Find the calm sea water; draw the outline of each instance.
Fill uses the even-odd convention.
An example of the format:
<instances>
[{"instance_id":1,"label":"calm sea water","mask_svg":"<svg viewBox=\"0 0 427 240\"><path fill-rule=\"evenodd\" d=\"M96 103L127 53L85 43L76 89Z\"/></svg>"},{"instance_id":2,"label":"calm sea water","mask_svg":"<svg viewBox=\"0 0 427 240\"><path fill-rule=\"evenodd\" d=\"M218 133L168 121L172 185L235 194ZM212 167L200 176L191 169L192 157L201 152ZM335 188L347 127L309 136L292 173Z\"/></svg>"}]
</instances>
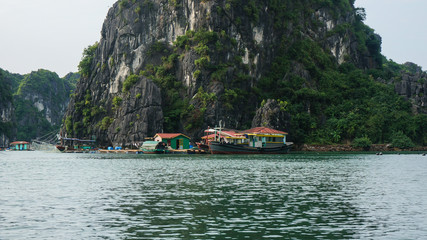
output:
<instances>
[{"instance_id":1,"label":"calm sea water","mask_svg":"<svg viewBox=\"0 0 427 240\"><path fill-rule=\"evenodd\" d=\"M293 154L277 156L224 156L202 155L169 155L165 156L133 155L69 154L34 152L0 152L0 239L427 239L427 157L420 154L396 155Z\"/></svg>"}]
</instances>

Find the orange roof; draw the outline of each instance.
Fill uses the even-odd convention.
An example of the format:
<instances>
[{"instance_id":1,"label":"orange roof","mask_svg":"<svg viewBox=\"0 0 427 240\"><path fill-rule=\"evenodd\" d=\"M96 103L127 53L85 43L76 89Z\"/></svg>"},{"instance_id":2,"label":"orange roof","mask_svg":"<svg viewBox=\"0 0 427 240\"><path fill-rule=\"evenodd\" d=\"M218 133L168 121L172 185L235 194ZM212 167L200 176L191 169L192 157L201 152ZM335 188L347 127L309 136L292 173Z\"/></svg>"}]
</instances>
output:
<instances>
[{"instance_id":1,"label":"orange roof","mask_svg":"<svg viewBox=\"0 0 427 240\"><path fill-rule=\"evenodd\" d=\"M235 130L230 130L228 131L222 131L222 134L228 135L228 137L237 138L242 138L242 135L244 134L234 131Z\"/></svg>"},{"instance_id":2,"label":"orange roof","mask_svg":"<svg viewBox=\"0 0 427 240\"><path fill-rule=\"evenodd\" d=\"M243 138L242 135L243 134L240 134L234 130L227 130L225 131L221 131L221 136L227 138ZM215 137L215 135L214 133L206 136L203 136L202 139L206 139L206 138L210 139ZM219 136L219 131L215 134L218 136Z\"/></svg>"},{"instance_id":3,"label":"orange roof","mask_svg":"<svg viewBox=\"0 0 427 240\"><path fill-rule=\"evenodd\" d=\"M287 135L288 133L281 131L265 127L258 127L254 128L243 131L245 133L262 134L282 134Z\"/></svg>"},{"instance_id":4,"label":"orange roof","mask_svg":"<svg viewBox=\"0 0 427 240\"><path fill-rule=\"evenodd\" d=\"M215 138L215 134L209 134L211 135L207 135L200 137L203 139L207 139L205 138L210 139L211 139Z\"/></svg>"},{"instance_id":5,"label":"orange roof","mask_svg":"<svg viewBox=\"0 0 427 240\"><path fill-rule=\"evenodd\" d=\"M29 142L23 141L18 141L10 143L11 145L24 144L29 144Z\"/></svg>"},{"instance_id":6,"label":"orange roof","mask_svg":"<svg viewBox=\"0 0 427 240\"><path fill-rule=\"evenodd\" d=\"M177 137L181 135L189 139L189 137L181 133L158 133L153 137L155 138L157 136L161 137L163 139L171 139Z\"/></svg>"}]
</instances>

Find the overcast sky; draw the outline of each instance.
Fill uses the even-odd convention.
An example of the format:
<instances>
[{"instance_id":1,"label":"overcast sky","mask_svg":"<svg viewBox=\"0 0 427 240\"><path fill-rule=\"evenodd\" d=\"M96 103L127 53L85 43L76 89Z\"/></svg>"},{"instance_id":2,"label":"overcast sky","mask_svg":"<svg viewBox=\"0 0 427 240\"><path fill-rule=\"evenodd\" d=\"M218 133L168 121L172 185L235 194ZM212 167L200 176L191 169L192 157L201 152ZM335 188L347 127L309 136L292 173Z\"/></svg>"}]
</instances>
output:
<instances>
[{"instance_id":1,"label":"overcast sky","mask_svg":"<svg viewBox=\"0 0 427 240\"><path fill-rule=\"evenodd\" d=\"M427 68L427 0L356 0L355 7L365 7L367 18L364 22L376 31L382 38L382 54L398 63L412 62L417 64L422 67L425 72Z\"/></svg>"},{"instance_id":2,"label":"overcast sky","mask_svg":"<svg viewBox=\"0 0 427 240\"><path fill-rule=\"evenodd\" d=\"M100 40L102 25L105 19L109 9L118 0L0 0L0 68L16 73L25 74L41 68L56 72L61 78L68 73L77 71L77 66L80 61L84 48Z\"/></svg>"},{"instance_id":3,"label":"overcast sky","mask_svg":"<svg viewBox=\"0 0 427 240\"><path fill-rule=\"evenodd\" d=\"M77 71L77 66L81 59L83 49L99 40L101 28L109 9L117 0L0 0L0 68L16 73L25 74L41 68L57 72L61 77L68 73ZM367 17L366 23L382 36L382 52L387 58L399 63L411 61L423 67L423 70L427 70L427 13L427 0L356 0L355 6L366 8Z\"/></svg>"}]
</instances>

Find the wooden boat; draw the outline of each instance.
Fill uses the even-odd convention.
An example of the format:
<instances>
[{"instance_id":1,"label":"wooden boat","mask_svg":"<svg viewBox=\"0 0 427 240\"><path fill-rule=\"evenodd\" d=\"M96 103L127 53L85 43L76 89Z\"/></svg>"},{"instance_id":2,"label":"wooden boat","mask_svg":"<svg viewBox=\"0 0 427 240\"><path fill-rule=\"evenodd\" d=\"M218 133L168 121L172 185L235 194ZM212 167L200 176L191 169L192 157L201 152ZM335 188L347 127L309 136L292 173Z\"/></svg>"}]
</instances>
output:
<instances>
[{"instance_id":1,"label":"wooden boat","mask_svg":"<svg viewBox=\"0 0 427 240\"><path fill-rule=\"evenodd\" d=\"M60 151L62 152L65 151L66 147L61 145L56 145L56 148Z\"/></svg>"},{"instance_id":2,"label":"wooden boat","mask_svg":"<svg viewBox=\"0 0 427 240\"><path fill-rule=\"evenodd\" d=\"M144 154L164 154L169 152L167 148L166 143L162 142L154 141L145 141L141 147L140 149L142 150Z\"/></svg>"},{"instance_id":3,"label":"wooden boat","mask_svg":"<svg viewBox=\"0 0 427 240\"><path fill-rule=\"evenodd\" d=\"M198 152L208 153L210 152L209 143L214 140L215 137L214 134L208 134L211 133L211 129L208 127L208 129L204 131L205 135L202 138L200 142L196 142L196 143L198 150L201 150Z\"/></svg>"},{"instance_id":4,"label":"wooden boat","mask_svg":"<svg viewBox=\"0 0 427 240\"><path fill-rule=\"evenodd\" d=\"M209 151L209 144L208 144L201 142L196 142L198 149L206 151Z\"/></svg>"},{"instance_id":5,"label":"wooden boat","mask_svg":"<svg viewBox=\"0 0 427 240\"><path fill-rule=\"evenodd\" d=\"M291 147L287 145L284 145L276 147L252 147L245 145L229 143L222 142L224 143L214 141L210 143L210 150L212 154L284 154L289 153Z\"/></svg>"},{"instance_id":6,"label":"wooden boat","mask_svg":"<svg viewBox=\"0 0 427 240\"><path fill-rule=\"evenodd\" d=\"M209 141L209 149L212 154L284 154L289 153L293 143L286 142L286 137L287 133L285 132L265 127L258 127L242 131L230 130L223 130L225 126L221 126L221 121L220 126L213 129L208 130L209 132L213 132L213 136L214 140Z\"/></svg>"},{"instance_id":7,"label":"wooden boat","mask_svg":"<svg viewBox=\"0 0 427 240\"><path fill-rule=\"evenodd\" d=\"M74 138L64 138L60 137L61 144L56 145L56 148L61 152L71 153L75 153L92 152L98 150L95 146L96 142L95 140L86 140Z\"/></svg>"}]
</instances>

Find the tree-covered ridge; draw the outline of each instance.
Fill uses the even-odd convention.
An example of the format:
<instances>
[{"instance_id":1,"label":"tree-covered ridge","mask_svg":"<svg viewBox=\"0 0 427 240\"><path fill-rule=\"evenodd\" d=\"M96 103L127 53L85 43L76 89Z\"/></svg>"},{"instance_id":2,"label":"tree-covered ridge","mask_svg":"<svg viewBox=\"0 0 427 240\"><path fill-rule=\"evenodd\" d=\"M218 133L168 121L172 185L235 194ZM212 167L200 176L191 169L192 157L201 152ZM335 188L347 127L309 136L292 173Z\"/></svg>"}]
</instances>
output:
<instances>
[{"instance_id":1,"label":"tree-covered ridge","mask_svg":"<svg viewBox=\"0 0 427 240\"><path fill-rule=\"evenodd\" d=\"M77 83L80 79L81 75L80 73L73 73L71 72L69 73L63 77L64 81L69 84L72 88L73 89L75 89Z\"/></svg>"},{"instance_id":2,"label":"tree-covered ridge","mask_svg":"<svg viewBox=\"0 0 427 240\"><path fill-rule=\"evenodd\" d=\"M56 73L42 69L23 75L11 73L0 69L0 103L9 102L12 104L14 114L13 116L15 122L1 123L1 132L7 132L9 137L13 139L30 141L35 138L40 137L51 131L59 130L66 105L67 105L70 95L75 88L76 83L80 77L80 74L71 73L61 79Z\"/></svg>"},{"instance_id":3,"label":"tree-covered ridge","mask_svg":"<svg viewBox=\"0 0 427 240\"><path fill-rule=\"evenodd\" d=\"M10 81L6 77L6 72L1 69L0 70L0 138L3 138L3 136L7 137L8 139L12 137L14 123L13 123L12 119L8 119L12 116L6 116L6 112L11 112L9 108L11 107L11 104L13 100L12 89L12 85ZM1 145L3 145L3 142L0 142Z\"/></svg>"},{"instance_id":4,"label":"tree-covered ridge","mask_svg":"<svg viewBox=\"0 0 427 240\"><path fill-rule=\"evenodd\" d=\"M70 95L75 87L75 84L78 78L72 73L61 79L56 73L42 69L29 73L25 76L20 83L14 98L15 112L18 126L17 135L17 139L29 140L37 138L55 130L59 130L64 112L66 106L69 100Z\"/></svg>"},{"instance_id":5,"label":"tree-covered ridge","mask_svg":"<svg viewBox=\"0 0 427 240\"><path fill-rule=\"evenodd\" d=\"M69 98L70 91L72 88L72 83L61 78L55 73L48 70L40 69L41 70L31 72L30 74L27 74L21 82L17 91L16 94L21 96L34 94L41 95L45 99L50 101L59 103L64 101ZM61 94L65 92L67 94Z\"/></svg>"},{"instance_id":6,"label":"tree-covered ridge","mask_svg":"<svg viewBox=\"0 0 427 240\"><path fill-rule=\"evenodd\" d=\"M10 81L5 77L6 73L1 69L0 70L0 99L2 103L8 101L10 101L12 98L12 86Z\"/></svg>"}]
</instances>

